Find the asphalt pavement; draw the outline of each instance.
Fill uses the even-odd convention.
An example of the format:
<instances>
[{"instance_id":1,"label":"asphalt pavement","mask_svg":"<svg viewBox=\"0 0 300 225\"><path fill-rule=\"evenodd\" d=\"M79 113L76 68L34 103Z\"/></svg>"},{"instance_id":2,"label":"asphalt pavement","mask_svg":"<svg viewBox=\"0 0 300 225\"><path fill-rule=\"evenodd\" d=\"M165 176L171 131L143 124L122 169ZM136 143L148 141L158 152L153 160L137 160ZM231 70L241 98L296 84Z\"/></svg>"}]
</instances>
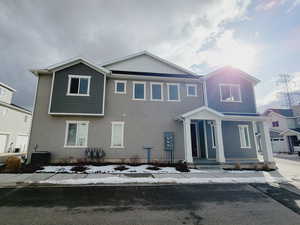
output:
<instances>
[{"instance_id":1,"label":"asphalt pavement","mask_svg":"<svg viewBox=\"0 0 300 225\"><path fill-rule=\"evenodd\" d=\"M300 224L299 205L300 195L272 185L264 184L203 184L199 185L121 186L95 186L73 187L23 187L8 189L4 188L0 189L0 225L78 225L94 225L98 224L105 225L115 224L130 225L140 224L151 225L159 224L168 225L187 224L198 225L202 224L211 225L270 225L279 225L283 224L296 225Z\"/></svg>"}]
</instances>

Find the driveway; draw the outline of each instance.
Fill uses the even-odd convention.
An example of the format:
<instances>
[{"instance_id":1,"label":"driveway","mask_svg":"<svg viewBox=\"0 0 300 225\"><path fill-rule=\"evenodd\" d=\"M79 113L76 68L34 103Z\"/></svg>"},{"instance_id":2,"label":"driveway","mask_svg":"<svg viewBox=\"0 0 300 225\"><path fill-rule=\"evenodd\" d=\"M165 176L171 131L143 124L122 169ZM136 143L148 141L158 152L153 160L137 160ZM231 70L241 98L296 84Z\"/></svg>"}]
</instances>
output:
<instances>
[{"instance_id":1,"label":"driveway","mask_svg":"<svg viewBox=\"0 0 300 225\"><path fill-rule=\"evenodd\" d=\"M32 188L0 189L0 212L1 224L10 225L21 225L25 224L38 225L75 225L79 224L86 225L94 225L99 224L103 225L114 224L130 225L141 224L150 225L161 224L168 225L187 224L198 225L202 224L211 225L251 225L262 224L266 225L299 224L300 219L298 203L300 196L279 187L275 187L265 184L256 184L252 185L242 184L203 184L201 185L173 185L151 186L95 186L73 187L48 187Z\"/></svg>"},{"instance_id":2,"label":"driveway","mask_svg":"<svg viewBox=\"0 0 300 225\"><path fill-rule=\"evenodd\" d=\"M278 167L278 171L282 176L292 180L290 183L295 186L300 190L300 157L297 155L278 154L274 157L277 167Z\"/></svg>"}]
</instances>

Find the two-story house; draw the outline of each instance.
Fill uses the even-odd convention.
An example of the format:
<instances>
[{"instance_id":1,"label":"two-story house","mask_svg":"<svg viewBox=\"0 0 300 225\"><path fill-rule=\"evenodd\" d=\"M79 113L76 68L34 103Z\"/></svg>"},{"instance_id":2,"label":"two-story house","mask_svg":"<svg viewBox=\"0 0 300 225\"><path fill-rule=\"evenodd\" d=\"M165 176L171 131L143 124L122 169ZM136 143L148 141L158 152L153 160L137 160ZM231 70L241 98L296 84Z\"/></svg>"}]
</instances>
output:
<instances>
[{"instance_id":1,"label":"two-story house","mask_svg":"<svg viewBox=\"0 0 300 225\"><path fill-rule=\"evenodd\" d=\"M207 161L221 163L237 161L246 162L257 160L257 147L254 124L258 121L262 130L262 148L266 162L273 162L269 133L264 118L257 113L255 100L254 87L259 81L254 77L240 70L230 67L225 67L205 75L199 75L152 54L145 51L98 65L81 58L71 60L41 69L30 70L37 76L38 81L29 149L29 156L34 151L47 151L51 153L53 162L71 158L81 159L85 157L85 149L89 147L102 147L106 153L105 160L111 162L125 161L137 157L141 162L154 161L184 160L190 163L199 163ZM151 148L150 154L144 147Z\"/></svg>"},{"instance_id":2,"label":"two-story house","mask_svg":"<svg viewBox=\"0 0 300 225\"><path fill-rule=\"evenodd\" d=\"M266 110L263 115L267 117L267 123L270 131L270 135L273 152L292 152L300 150L300 105L296 106L293 106L292 109L285 109L271 108Z\"/></svg>"},{"instance_id":3,"label":"two-story house","mask_svg":"<svg viewBox=\"0 0 300 225\"><path fill-rule=\"evenodd\" d=\"M32 116L31 112L27 110L12 103L12 98L15 91L14 89L0 82L0 156L5 155L8 153L21 153L26 154L28 142L29 136Z\"/></svg>"}]
</instances>

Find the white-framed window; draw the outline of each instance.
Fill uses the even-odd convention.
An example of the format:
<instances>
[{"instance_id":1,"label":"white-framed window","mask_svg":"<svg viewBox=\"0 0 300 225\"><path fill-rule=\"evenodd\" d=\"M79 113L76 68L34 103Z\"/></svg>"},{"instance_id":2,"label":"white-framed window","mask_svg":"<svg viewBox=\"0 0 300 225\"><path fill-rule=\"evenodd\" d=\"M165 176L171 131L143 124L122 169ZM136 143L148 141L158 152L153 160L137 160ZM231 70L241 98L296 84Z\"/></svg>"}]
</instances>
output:
<instances>
[{"instance_id":1,"label":"white-framed window","mask_svg":"<svg viewBox=\"0 0 300 225\"><path fill-rule=\"evenodd\" d=\"M221 102L242 102L241 97L240 85L238 84L221 84L219 85L220 91L220 98Z\"/></svg>"},{"instance_id":2,"label":"white-framed window","mask_svg":"<svg viewBox=\"0 0 300 225\"><path fill-rule=\"evenodd\" d=\"M88 137L88 131L89 121L66 121L66 126L65 143L65 147L80 147L82 148L87 147Z\"/></svg>"},{"instance_id":3,"label":"white-framed window","mask_svg":"<svg viewBox=\"0 0 300 225\"><path fill-rule=\"evenodd\" d=\"M146 82L134 81L133 82L133 100L145 100L146 98Z\"/></svg>"},{"instance_id":4,"label":"white-framed window","mask_svg":"<svg viewBox=\"0 0 300 225\"><path fill-rule=\"evenodd\" d=\"M272 121L272 127L279 127L279 121Z\"/></svg>"},{"instance_id":5,"label":"white-framed window","mask_svg":"<svg viewBox=\"0 0 300 225\"><path fill-rule=\"evenodd\" d=\"M115 80L115 93L118 94L126 94L126 87L127 81L125 80Z\"/></svg>"},{"instance_id":6,"label":"white-framed window","mask_svg":"<svg viewBox=\"0 0 300 225\"><path fill-rule=\"evenodd\" d=\"M124 148L124 122L122 121L114 121L110 123L112 123L111 136L111 148Z\"/></svg>"},{"instance_id":7,"label":"white-framed window","mask_svg":"<svg viewBox=\"0 0 300 225\"><path fill-rule=\"evenodd\" d=\"M186 86L187 92L187 96L196 97L197 95L197 85L195 84L187 84Z\"/></svg>"},{"instance_id":8,"label":"white-framed window","mask_svg":"<svg viewBox=\"0 0 300 225\"><path fill-rule=\"evenodd\" d=\"M216 148L216 132L215 134L216 130L216 127L214 123L212 122L210 122L210 126L211 136L212 148Z\"/></svg>"},{"instance_id":9,"label":"white-framed window","mask_svg":"<svg viewBox=\"0 0 300 225\"><path fill-rule=\"evenodd\" d=\"M240 140L241 148L251 148L250 138L249 127L248 125L238 125L239 131Z\"/></svg>"},{"instance_id":10,"label":"white-framed window","mask_svg":"<svg viewBox=\"0 0 300 225\"><path fill-rule=\"evenodd\" d=\"M150 91L151 101L163 101L163 83L153 82L151 82L150 85Z\"/></svg>"},{"instance_id":11,"label":"white-framed window","mask_svg":"<svg viewBox=\"0 0 300 225\"><path fill-rule=\"evenodd\" d=\"M90 90L90 84L91 76L81 75L69 75L68 86L67 95L72 96L89 96Z\"/></svg>"},{"instance_id":12,"label":"white-framed window","mask_svg":"<svg viewBox=\"0 0 300 225\"><path fill-rule=\"evenodd\" d=\"M180 84L176 83L168 83L167 85L168 97L168 101L180 101Z\"/></svg>"},{"instance_id":13,"label":"white-framed window","mask_svg":"<svg viewBox=\"0 0 300 225\"><path fill-rule=\"evenodd\" d=\"M298 117L297 119L296 117L297 124L300 125L300 117Z\"/></svg>"}]
</instances>

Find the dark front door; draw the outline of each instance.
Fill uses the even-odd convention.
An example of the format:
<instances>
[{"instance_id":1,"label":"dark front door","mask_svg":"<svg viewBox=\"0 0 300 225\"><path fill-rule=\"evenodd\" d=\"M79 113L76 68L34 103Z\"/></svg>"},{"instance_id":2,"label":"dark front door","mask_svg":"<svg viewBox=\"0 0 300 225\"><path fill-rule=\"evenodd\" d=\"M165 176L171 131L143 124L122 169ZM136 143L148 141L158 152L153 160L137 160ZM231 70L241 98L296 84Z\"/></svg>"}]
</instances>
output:
<instances>
[{"instance_id":1,"label":"dark front door","mask_svg":"<svg viewBox=\"0 0 300 225\"><path fill-rule=\"evenodd\" d=\"M192 156L194 157L198 157L197 141L197 137L196 124L193 124L192 122L191 127L191 138L192 152Z\"/></svg>"}]
</instances>

